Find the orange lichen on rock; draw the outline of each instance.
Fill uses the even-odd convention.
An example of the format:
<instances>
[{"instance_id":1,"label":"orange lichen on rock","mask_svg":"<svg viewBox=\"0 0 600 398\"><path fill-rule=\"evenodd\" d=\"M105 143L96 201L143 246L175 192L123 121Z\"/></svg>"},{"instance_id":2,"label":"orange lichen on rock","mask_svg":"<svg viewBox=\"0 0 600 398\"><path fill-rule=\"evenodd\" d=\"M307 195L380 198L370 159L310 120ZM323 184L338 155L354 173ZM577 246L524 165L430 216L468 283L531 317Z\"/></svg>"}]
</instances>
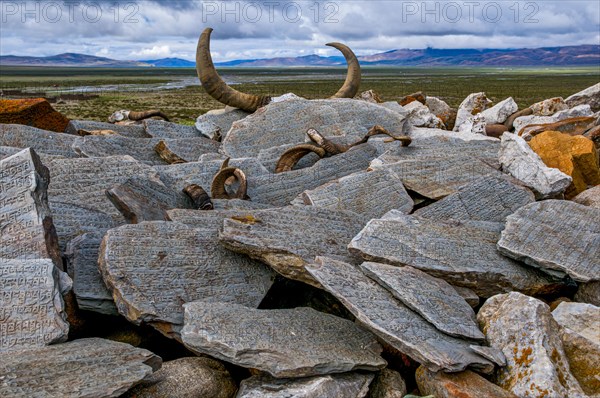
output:
<instances>
[{"instance_id":1,"label":"orange lichen on rock","mask_svg":"<svg viewBox=\"0 0 600 398\"><path fill-rule=\"evenodd\" d=\"M572 136L555 131L545 131L532 139L529 143L530 147L536 152L548 167L556 168L573 178L573 182L564 195L568 198L571 198L587 189L589 185L596 185L600 184L600 169L597 151L593 142L588 138L581 136Z\"/></svg>"},{"instance_id":2,"label":"orange lichen on rock","mask_svg":"<svg viewBox=\"0 0 600 398\"><path fill-rule=\"evenodd\" d=\"M41 98L35 99L0 100L0 123L7 124L20 124L56 132L64 132L69 120L65 116L53 109L46 99Z\"/></svg>"}]
</instances>

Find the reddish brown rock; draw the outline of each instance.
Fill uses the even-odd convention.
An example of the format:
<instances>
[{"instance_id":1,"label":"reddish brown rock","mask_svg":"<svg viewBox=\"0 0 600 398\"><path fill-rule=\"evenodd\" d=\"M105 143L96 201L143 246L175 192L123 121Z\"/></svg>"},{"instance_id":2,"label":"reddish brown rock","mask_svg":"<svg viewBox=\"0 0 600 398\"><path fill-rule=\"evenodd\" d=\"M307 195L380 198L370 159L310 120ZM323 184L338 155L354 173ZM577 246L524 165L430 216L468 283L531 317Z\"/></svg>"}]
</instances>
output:
<instances>
[{"instance_id":1,"label":"reddish brown rock","mask_svg":"<svg viewBox=\"0 0 600 398\"><path fill-rule=\"evenodd\" d=\"M427 368L420 366L416 373L416 380L421 394L434 396L438 398L517 398L517 396L490 382L476 373L467 370L462 372L457 373L431 372Z\"/></svg>"},{"instance_id":2,"label":"reddish brown rock","mask_svg":"<svg viewBox=\"0 0 600 398\"><path fill-rule=\"evenodd\" d=\"M425 105L426 101L426 97L421 91L405 96L397 102L402 106L408 105L408 104L412 102L417 101L424 105Z\"/></svg>"},{"instance_id":3,"label":"reddish brown rock","mask_svg":"<svg viewBox=\"0 0 600 398\"><path fill-rule=\"evenodd\" d=\"M46 130L58 132L63 132L70 121L65 116L53 109L46 99L41 98L35 99L0 100L0 123L7 124L22 124Z\"/></svg>"}]
</instances>

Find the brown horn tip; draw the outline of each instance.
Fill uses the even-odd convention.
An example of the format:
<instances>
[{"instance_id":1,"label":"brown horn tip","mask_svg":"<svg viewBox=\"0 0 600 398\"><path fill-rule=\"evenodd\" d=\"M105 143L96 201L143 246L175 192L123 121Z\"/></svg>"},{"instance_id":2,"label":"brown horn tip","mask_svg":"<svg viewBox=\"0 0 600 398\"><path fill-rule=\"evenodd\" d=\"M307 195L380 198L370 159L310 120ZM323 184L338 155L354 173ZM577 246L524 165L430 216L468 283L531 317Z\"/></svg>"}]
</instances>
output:
<instances>
[{"instance_id":1,"label":"brown horn tip","mask_svg":"<svg viewBox=\"0 0 600 398\"><path fill-rule=\"evenodd\" d=\"M347 46L341 43L332 42L325 45L338 49L344 56L348 67L346 79L342 87L330 98L354 98L358 92L361 81L361 69L357 58L353 51Z\"/></svg>"},{"instance_id":2,"label":"brown horn tip","mask_svg":"<svg viewBox=\"0 0 600 398\"><path fill-rule=\"evenodd\" d=\"M201 210L213 210L214 206L209 196L203 188L198 185L194 184L190 184L183 189L183 192L191 199L193 203L195 208Z\"/></svg>"},{"instance_id":3,"label":"brown horn tip","mask_svg":"<svg viewBox=\"0 0 600 398\"><path fill-rule=\"evenodd\" d=\"M254 112L257 109L267 104L271 101L271 97L267 96L260 96L252 95L240 92L228 86L218 74L213 63L210 51L210 38L213 28L206 28L202 33L198 42L196 56L196 70L202 86L209 95L221 103L250 112Z\"/></svg>"},{"instance_id":4,"label":"brown horn tip","mask_svg":"<svg viewBox=\"0 0 600 398\"><path fill-rule=\"evenodd\" d=\"M222 168L213 179L211 186L211 195L213 199L241 199L243 200L248 199L247 192L247 179L245 174L241 169L233 167L227 167L229 159L227 159L224 163ZM234 195L230 195L225 188L226 181L233 176L238 183L239 181L239 187Z\"/></svg>"},{"instance_id":5,"label":"brown horn tip","mask_svg":"<svg viewBox=\"0 0 600 398\"><path fill-rule=\"evenodd\" d=\"M283 153L278 161L275 169L275 173L279 173L289 171L291 171L302 158L312 152L317 154L321 159L326 155L326 150L322 147L311 144L301 144L296 146L289 149Z\"/></svg>"},{"instance_id":6,"label":"brown horn tip","mask_svg":"<svg viewBox=\"0 0 600 398\"><path fill-rule=\"evenodd\" d=\"M128 117L129 119L134 121L138 121L150 118L151 117L157 116L162 118L166 121L169 121L169 118L163 112L156 110L148 110L150 111L136 112L132 111L130 112Z\"/></svg>"}]
</instances>

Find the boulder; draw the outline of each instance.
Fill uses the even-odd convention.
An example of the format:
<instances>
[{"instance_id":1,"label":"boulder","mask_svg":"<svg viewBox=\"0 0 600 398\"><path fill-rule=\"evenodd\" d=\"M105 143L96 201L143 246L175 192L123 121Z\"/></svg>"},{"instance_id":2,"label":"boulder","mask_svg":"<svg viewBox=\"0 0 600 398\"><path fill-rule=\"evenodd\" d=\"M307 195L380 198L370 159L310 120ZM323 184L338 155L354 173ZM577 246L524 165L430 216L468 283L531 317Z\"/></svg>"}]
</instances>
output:
<instances>
[{"instance_id":1,"label":"boulder","mask_svg":"<svg viewBox=\"0 0 600 398\"><path fill-rule=\"evenodd\" d=\"M216 141L221 141L224 139L231 128L233 123L250 115L250 113L236 108L227 107L222 109L208 111L207 113L198 117L195 124L195 127L201 135Z\"/></svg>"},{"instance_id":2,"label":"boulder","mask_svg":"<svg viewBox=\"0 0 600 398\"><path fill-rule=\"evenodd\" d=\"M53 109L47 100L43 98L25 99L8 100L0 99L0 123L7 124L19 124L56 132L63 132L70 121L65 116Z\"/></svg>"},{"instance_id":3,"label":"boulder","mask_svg":"<svg viewBox=\"0 0 600 398\"><path fill-rule=\"evenodd\" d=\"M426 100L426 95L420 91L405 96L403 97L398 101L399 105L403 106L403 107L414 102L418 102L422 104L425 104Z\"/></svg>"},{"instance_id":4,"label":"boulder","mask_svg":"<svg viewBox=\"0 0 600 398\"><path fill-rule=\"evenodd\" d=\"M106 130L115 131L118 135L130 138L150 138L150 135L147 134L143 126L135 124L127 125L115 124L103 122L83 120L71 120L64 131L64 133L78 136L80 130L89 131Z\"/></svg>"},{"instance_id":5,"label":"boulder","mask_svg":"<svg viewBox=\"0 0 600 398\"><path fill-rule=\"evenodd\" d=\"M499 124L503 123L513 114L518 111L518 106L512 97L510 97L487 109L480 113L480 117L484 120L486 124Z\"/></svg>"},{"instance_id":6,"label":"boulder","mask_svg":"<svg viewBox=\"0 0 600 398\"><path fill-rule=\"evenodd\" d=\"M195 162L203 155L211 153L217 153L220 147L220 143L217 142L204 137L193 137L195 138L175 139L168 139L160 140L154 147L155 150L163 160L170 164L174 163Z\"/></svg>"},{"instance_id":7,"label":"boulder","mask_svg":"<svg viewBox=\"0 0 600 398\"><path fill-rule=\"evenodd\" d=\"M380 356L382 348L372 334L362 329L351 321L304 307L291 309L269 310L258 310L230 303L223 303L199 301L185 304L185 317L182 339L187 348L197 353L207 354L237 365L260 370L278 378L295 377L304 377L360 370L374 371L385 367L386 363Z\"/></svg>"},{"instance_id":8,"label":"boulder","mask_svg":"<svg viewBox=\"0 0 600 398\"><path fill-rule=\"evenodd\" d=\"M597 125L597 117L574 117L572 118L565 118L552 123L530 124L522 128L518 131L518 135L523 137L526 141L530 141L534 137L547 131L554 131L573 136L577 136L582 135Z\"/></svg>"},{"instance_id":9,"label":"boulder","mask_svg":"<svg viewBox=\"0 0 600 398\"><path fill-rule=\"evenodd\" d=\"M559 326L552 316L549 307L541 301L516 292L494 296L487 300L478 313L478 320L491 346L502 350L507 360L507 366L497 369L494 380L496 384L520 397L547 397L551 398L574 397L586 397L577 381L570 372L569 363L562 344Z\"/></svg>"},{"instance_id":10,"label":"boulder","mask_svg":"<svg viewBox=\"0 0 600 398\"><path fill-rule=\"evenodd\" d=\"M481 115L482 114L476 114L478 115L468 117L458 128L458 132L464 134L477 134L486 135L486 127L487 123Z\"/></svg>"},{"instance_id":11,"label":"boulder","mask_svg":"<svg viewBox=\"0 0 600 398\"><path fill-rule=\"evenodd\" d=\"M116 135L102 136L95 136L91 135L83 137L77 138L73 144L73 148L80 156L91 158L100 158L114 156L123 156L127 155L143 163L150 165L162 165L167 164L154 149L161 139L144 139L130 138Z\"/></svg>"},{"instance_id":12,"label":"boulder","mask_svg":"<svg viewBox=\"0 0 600 398\"><path fill-rule=\"evenodd\" d=\"M587 283L580 283L578 289L577 293L575 294L574 299L579 302L588 303L592 304L596 306L600 306L600 282L591 282Z\"/></svg>"},{"instance_id":13,"label":"boulder","mask_svg":"<svg viewBox=\"0 0 600 398\"><path fill-rule=\"evenodd\" d=\"M444 123L445 129L451 130L453 129L456 115L456 111L450 107L447 103L440 99L436 97L431 96L427 96L425 105L429 108L431 112L435 115Z\"/></svg>"},{"instance_id":14,"label":"boulder","mask_svg":"<svg viewBox=\"0 0 600 398\"><path fill-rule=\"evenodd\" d=\"M492 383L476 373L467 370L462 372L456 373L433 372L422 366L417 369L416 376L417 384L421 393L433 396L437 398L518 398L516 395Z\"/></svg>"},{"instance_id":15,"label":"boulder","mask_svg":"<svg viewBox=\"0 0 600 398\"><path fill-rule=\"evenodd\" d=\"M560 120L569 119L569 118L588 117L594 116L594 112L591 109L590 105L586 104L581 104L583 105L578 105L572 108L567 109L557 112L553 116Z\"/></svg>"},{"instance_id":16,"label":"boulder","mask_svg":"<svg viewBox=\"0 0 600 398\"><path fill-rule=\"evenodd\" d=\"M488 108L491 102L486 96L484 92L480 92L471 94L465 98L458 108L455 125L454 127L454 131L458 131L460 126L470 117L477 114L482 112Z\"/></svg>"},{"instance_id":17,"label":"boulder","mask_svg":"<svg viewBox=\"0 0 600 398\"><path fill-rule=\"evenodd\" d=\"M535 116L551 116L560 111L563 111L569 109L569 106L562 97L555 97L538 102L530 106Z\"/></svg>"},{"instance_id":18,"label":"boulder","mask_svg":"<svg viewBox=\"0 0 600 398\"><path fill-rule=\"evenodd\" d=\"M170 139L178 139L197 138L201 137L200 131L195 127L178 124L155 119L147 119L142 122L142 125L147 135L153 138Z\"/></svg>"},{"instance_id":19,"label":"boulder","mask_svg":"<svg viewBox=\"0 0 600 398\"><path fill-rule=\"evenodd\" d=\"M363 92L355 98L368 102L378 104L383 102L378 94L378 93L373 90L370 90Z\"/></svg>"},{"instance_id":20,"label":"boulder","mask_svg":"<svg viewBox=\"0 0 600 398\"><path fill-rule=\"evenodd\" d=\"M24 149L30 148L34 150L39 154L53 155L68 158L80 157L72 148L73 143L78 139L73 136L44 130L33 127L15 124L0 124L0 146L6 146Z\"/></svg>"},{"instance_id":21,"label":"boulder","mask_svg":"<svg viewBox=\"0 0 600 398\"><path fill-rule=\"evenodd\" d=\"M565 101L570 107L574 107L578 105L585 104L589 105L594 113L600 111L600 82L594 85L568 97Z\"/></svg>"},{"instance_id":22,"label":"boulder","mask_svg":"<svg viewBox=\"0 0 600 398\"><path fill-rule=\"evenodd\" d=\"M445 127L443 121L439 118L426 106L420 102L416 100L403 106L404 110L408 111L409 113L407 117L409 122L414 126L420 127L441 128Z\"/></svg>"},{"instance_id":23,"label":"boulder","mask_svg":"<svg viewBox=\"0 0 600 398\"><path fill-rule=\"evenodd\" d=\"M406 384L400 373L391 369L387 368L380 371L377 375L375 379L371 384L369 390L368 398L403 398L407 392Z\"/></svg>"}]
</instances>

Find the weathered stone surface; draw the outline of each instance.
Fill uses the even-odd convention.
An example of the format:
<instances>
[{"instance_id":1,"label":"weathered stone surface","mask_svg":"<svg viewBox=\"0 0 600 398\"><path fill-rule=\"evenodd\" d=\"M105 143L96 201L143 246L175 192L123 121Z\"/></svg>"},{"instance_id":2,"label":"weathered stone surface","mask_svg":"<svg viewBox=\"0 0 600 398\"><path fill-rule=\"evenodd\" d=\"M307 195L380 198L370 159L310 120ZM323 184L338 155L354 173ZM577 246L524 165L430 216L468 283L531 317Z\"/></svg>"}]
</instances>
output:
<instances>
[{"instance_id":1,"label":"weathered stone surface","mask_svg":"<svg viewBox=\"0 0 600 398\"><path fill-rule=\"evenodd\" d=\"M495 294L516 290L531 293L536 293L550 289L555 282L543 272L524 266L513 260L502 256L495 248L503 227L503 223L455 220L445 221L431 220L416 216L405 215L399 212L393 211L382 219L371 220L367 225L350 243L349 250L366 260L396 265L409 265L456 285L470 288L482 297L489 297Z\"/></svg>"},{"instance_id":2,"label":"weathered stone surface","mask_svg":"<svg viewBox=\"0 0 600 398\"><path fill-rule=\"evenodd\" d=\"M551 274L559 275L566 273L577 281L585 282L600 280L600 246L597 241L600 237L600 210L564 200L547 200L526 205L507 218L506 226L498 243L498 250L503 254L512 258L517 259Z\"/></svg>"},{"instance_id":3,"label":"weathered stone surface","mask_svg":"<svg viewBox=\"0 0 600 398\"><path fill-rule=\"evenodd\" d=\"M564 349L569 361L570 369L584 391L588 395L600 394L600 307L589 304L562 302L551 314L561 327L561 333Z\"/></svg>"},{"instance_id":4,"label":"weathered stone surface","mask_svg":"<svg viewBox=\"0 0 600 398\"><path fill-rule=\"evenodd\" d=\"M558 112L565 110L569 108L562 97L555 97L538 102L530 106L533 112L533 115L540 116L549 116L553 115Z\"/></svg>"},{"instance_id":5,"label":"weathered stone surface","mask_svg":"<svg viewBox=\"0 0 600 398\"><path fill-rule=\"evenodd\" d=\"M234 381L225 367L219 362L213 359L204 357L186 357L163 363L161 368L122 396L122 398L191 398L195 397L202 398L233 398L237 389Z\"/></svg>"},{"instance_id":6,"label":"weathered stone surface","mask_svg":"<svg viewBox=\"0 0 600 398\"><path fill-rule=\"evenodd\" d=\"M236 108L227 107L223 109L212 110L198 117L195 124L195 128L203 135L210 139L219 140L224 139L231 128L233 123L244 118L251 114L247 112Z\"/></svg>"},{"instance_id":7,"label":"weathered stone surface","mask_svg":"<svg viewBox=\"0 0 600 398\"><path fill-rule=\"evenodd\" d=\"M481 141L492 142L498 142L497 138L484 135L480 134L466 133L462 133L457 131L450 131L441 129L425 128L414 127L411 132L410 135L413 140L413 144L416 139L436 137L441 137L449 139L457 140L461 140L465 142Z\"/></svg>"},{"instance_id":8,"label":"weathered stone surface","mask_svg":"<svg viewBox=\"0 0 600 398\"><path fill-rule=\"evenodd\" d=\"M477 114L482 112L490 106L491 102L486 96L484 92L470 94L470 95L465 98L458 108L455 125L454 127L454 131L458 131L460 126L470 117Z\"/></svg>"},{"instance_id":9,"label":"weathered stone surface","mask_svg":"<svg viewBox=\"0 0 600 398\"><path fill-rule=\"evenodd\" d=\"M600 185L588 189L575 196L572 200L577 203L588 206L600 209Z\"/></svg>"},{"instance_id":10,"label":"weathered stone surface","mask_svg":"<svg viewBox=\"0 0 600 398\"><path fill-rule=\"evenodd\" d=\"M124 125L107 123L103 122L83 120L71 120L64 131L66 134L77 135L79 130L91 131L100 130L111 130L122 136L132 138L151 138L145 131L143 125Z\"/></svg>"},{"instance_id":11,"label":"weathered stone surface","mask_svg":"<svg viewBox=\"0 0 600 398\"><path fill-rule=\"evenodd\" d=\"M42 346L67 340L69 328L67 321L62 294L67 292L71 286L71 282L67 275L54 266L51 260L46 259L13 260L0 257L0 283L2 290L0 297L0 351L2 358L0 365L0 381L5 374L1 369L7 355L6 351ZM0 383L1 392L4 384ZM9 396L4 394L0 392L1 396Z\"/></svg>"},{"instance_id":12,"label":"weathered stone surface","mask_svg":"<svg viewBox=\"0 0 600 398\"><path fill-rule=\"evenodd\" d=\"M99 398L104 397L117 397L161 367L161 358L148 351L133 347L127 344L96 338L88 338L46 347L21 350L5 355L0 363L0 377L4 376L4 381L0 385L0 395L6 397L34 397L47 398L62 397L66 398L77 397Z\"/></svg>"},{"instance_id":13,"label":"weathered stone surface","mask_svg":"<svg viewBox=\"0 0 600 398\"><path fill-rule=\"evenodd\" d=\"M154 148L161 139L139 139L113 135L105 136L91 136L79 137L73 144L73 149L82 156L90 158L97 157L121 156L128 155L141 162L150 165L163 165L167 163L158 155Z\"/></svg>"},{"instance_id":14,"label":"weathered stone surface","mask_svg":"<svg viewBox=\"0 0 600 398\"><path fill-rule=\"evenodd\" d=\"M319 131L324 137L345 135L358 140L365 136L369 129L375 125L381 125L395 135L402 135L409 127L402 115L379 105L350 99L332 99L328 100L296 100L269 104L246 118L233 124L232 128L223 141L223 152L231 157L256 156L262 149L294 143L304 143L307 129L318 127Z\"/></svg>"},{"instance_id":15,"label":"weathered stone surface","mask_svg":"<svg viewBox=\"0 0 600 398\"><path fill-rule=\"evenodd\" d=\"M365 262L360 267L364 273L384 287L397 299L431 323L439 330L452 336L478 340L483 340L485 337L478 328L475 314L472 309L450 284L441 279L430 276L424 272L410 266L398 267L377 263Z\"/></svg>"},{"instance_id":16,"label":"weathered stone surface","mask_svg":"<svg viewBox=\"0 0 600 398\"><path fill-rule=\"evenodd\" d=\"M552 317L549 307L541 301L516 292L494 296L487 300L478 313L478 320L491 346L502 350L507 360L507 366L498 369L495 376L496 384L520 397L546 397L551 398L574 397L585 397L576 379L571 375L569 365L562 345L559 326Z\"/></svg>"},{"instance_id":17,"label":"weathered stone surface","mask_svg":"<svg viewBox=\"0 0 600 398\"><path fill-rule=\"evenodd\" d=\"M453 129L456 115L456 111L451 108L447 103L440 99L436 97L431 96L427 96L425 105L429 108L431 112L439 118L444 124L446 129Z\"/></svg>"},{"instance_id":18,"label":"weathered stone surface","mask_svg":"<svg viewBox=\"0 0 600 398\"><path fill-rule=\"evenodd\" d=\"M458 133L465 133L486 135L486 124L487 124L485 120L481 114L479 114L472 116L468 117L458 128Z\"/></svg>"},{"instance_id":19,"label":"weathered stone surface","mask_svg":"<svg viewBox=\"0 0 600 398\"><path fill-rule=\"evenodd\" d=\"M558 121L558 118L551 116L542 116L528 115L526 116L522 116L515 119L513 123L514 130L515 134L520 135L519 133L525 128L530 125L535 126L550 124Z\"/></svg>"},{"instance_id":20,"label":"weathered stone surface","mask_svg":"<svg viewBox=\"0 0 600 398\"><path fill-rule=\"evenodd\" d=\"M527 141L529 141L534 137L547 131L554 131L566 134L572 136L577 136L582 135L597 125L597 117L575 117L573 118L567 118L555 122L543 124L534 124L528 125L519 130L518 134Z\"/></svg>"},{"instance_id":21,"label":"weathered stone surface","mask_svg":"<svg viewBox=\"0 0 600 398\"><path fill-rule=\"evenodd\" d=\"M304 307L291 309L263 310L253 309L237 304L198 301L185 304L185 319L182 334L183 343L193 352L205 354L245 367L261 370L277 378L294 377L303 377L359 370L375 371L386 366L387 362L380 357L382 349L374 336L351 321Z\"/></svg>"},{"instance_id":22,"label":"weathered stone surface","mask_svg":"<svg viewBox=\"0 0 600 398\"><path fill-rule=\"evenodd\" d=\"M259 210L266 209L274 207L273 206L266 204L259 203L246 200L236 199L213 199L212 201L215 210Z\"/></svg>"},{"instance_id":23,"label":"weathered stone surface","mask_svg":"<svg viewBox=\"0 0 600 398\"><path fill-rule=\"evenodd\" d=\"M501 178L494 176L482 178L459 188L457 192L416 211L414 215L434 220L445 220L452 219L486 221L503 222L507 216L515 212L518 208L535 201L534 194L527 188L514 184L506 178Z\"/></svg>"},{"instance_id":24,"label":"weathered stone surface","mask_svg":"<svg viewBox=\"0 0 600 398\"><path fill-rule=\"evenodd\" d=\"M459 373L432 372L422 366L417 369L416 376L417 384L421 393L439 398L517 398L517 396L508 391L501 388L490 382L476 373L467 370Z\"/></svg>"},{"instance_id":25,"label":"weathered stone surface","mask_svg":"<svg viewBox=\"0 0 600 398\"><path fill-rule=\"evenodd\" d=\"M200 132L193 126L188 126L155 119L147 119L142 122L143 127L148 136L155 138L168 139L196 138L201 137Z\"/></svg>"},{"instance_id":26,"label":"weathered stone surface","mask_svg":"<svg viewBox=\"0 0 600 398\"><path fill-rule=\"evenodd\" d=\"M155 151L168 163L195 162L203 155L209 153L217 153L220 147L220 143L217 142L204 137L194 137L196 138L191 138L171 140L161 140L155 147Z\"/></svg>"},{"instance_id":27,"label":"weathered stone surface","mask_svg":"<svg viewBox=\"0 0 600 398\"><path fill-rule=\"evenodd\" d=\"M560 196L568 188L572 181L572 178L557 169L547 167L542 160L520 136L506 132L502 136L499 158L503 171L511 175L528 187L535 191L537 199Z\"/></svg>"},{"instance_id":28,"label":"weathered stone surface","mask_svg":"<svg viewBox=\"0 0 600 398\"><path fill-rule=\"evenodd\" d=\"M65 116L53 109L47 100L43 98L35 99L18 99L14 100L0 99L0 123L9 124L20 124L56 132L63 132L69 121Z\"/></svg>"},{"instance_id":29,"label":"weathered stone surface","mask_svg":"<svg viewBox=\"0 0 600 398\"><path fill-rule=\"evenodd\" d=\"M49 171L41 162L34 150L28 148L10 157L0 161L0 258L9 259L51 259L58 268L62 270L63 266L59 250L57 237L47 199L47 191L49 180Z\"/></svg>"},{"instance_id":30,"label":"weathered stone surface","mask_svg":"<svg viewBox=\"0 0 600 398\"><path fill-rule=\"evenodd\" d=\"M356 262L345 248L367 221L365 217L349 212L303 206L290 206L282 208L247 212L238 217L225 219L219 238L222 245L229 249L263 261L283 276L319 287L318 283L307 273L305 266L313 262L316 256L328 256L338 258L348 262Z\"/></svg>"},{"instance_id":31,"label":"weathered stone surface","mask_svg":"<svg viewBox=\"0 0 600 398\"><path fill-rule=\"evenodd\" d=\"M443 121L439 118L425 105L418 101L414 101L402 107L409 112L407 117L409 124L410 122L413 126L424 127L437 128L441 128L445 127Z\"/></svg>"},{"instance_id":32,"label":"weathered stone surface","mask_svg":"<svg viewBox=\"0 0 600 398\"><path fill-rule=\"evenodd\" d=\"M393 347L433 370L445 369L449 371L460 371L469 366L488 372L493 369L492 363L476 354L469 347L469 342L449 336L439 331L432 325L392 296L386 289L366 276L356 266L324 257L318 257L315 264L307 266L307 270L356 317L358 322Z\"/></svg>"},{"instance_id":33,"label":"weathered stone surface","mask_svg":"<svg viewBox=\"0 0 600 398\"><path fill-rule=\"evenodd\" d=\"M577 293L575 294L574 299L579 302L587 303L595 305L600 307L600 282L589 282L587 283L580 283L578 289Z\"/></svg>"},{"instance_id":34,"label":"weathered stone surface","mask_svg":"<svg viewBox=\"0 0 600 398\"><path fill-rule=\"evenodd\" d=\"M560 120L579 117L585 117L594 116L594 112L591 109L590 105L586 104L581 104L583 105L578 105L572 108L567 109L557 112L553 116Z\"/></svg>"},{"instance_id":35,"label":"weathered stone surface","mask_svg":"<svg viewBox=\"0 0 600 398\"><path fill-rule=\"evenodd\" d=\"M487 109L480 113L480 115L484 120L488 124L496 124L503 123L507 120L509 116L518 111L518 106L512 97L510 97Z\"/></svg>"},{"instance_id":36,"label":"weathered stone surface","mask_svg":"<svg viewBox=\"0 0 600 398\"><path fill-rule=\"evenodd\" d=\"M390 210L397 209L407 214L411 212L414 204L412 199L405 190L401 180L393 172L384 169L367 172L361 172L349 175L333 181L315 189L303 192L298 198L303 204L337 210L348 210L365 216L370 219L380 217Z\"/></svg>"},{"instance_id":37,"label":"weathered stone surface","mask_svg":"<svg viewBox=\"0 0 600 398\"><path fill-rule=\"evenodd\" d=\"M22 151L24 149L14 147L6 146L0 146L0 160L2 160L16 154L17 153Z\"/></svg>"},{"instance_id":38,"label":"weathered stone surface","mask_svg":"<svg viewBox=\"0 0 600 398\"><path fill-rule=\"evenodd\" d=\"M207 300L241 304L257 307L272 284L273 273L262 264L226 250L218 244L217 235L223 216L217 213L197 211L201 213L210 213L198 230L177 222L148 222L132 225L127 225L108 231L103 240L99 257L99 266L104 280L112 294L120 313L136 324L143 322L149 323L169 337L177 337L183 322L182 304L197 300Z\"/></svg>"},{"instance_id":39,"label":"weathered stone surface","mask_svg":"<svg viewBox=\"0 0 600 398\"><path fill-rule=\"evenodd\" d=\"M468 288L458 286L454 285L451 285L462 298L473 308L477 307L478 306L480 301L479 298L476 293L472 290Z\"/></svg>"},{"instance_id":40,"label":"weathered stone surface","mask_svg":"<svg viewBox=\"0 0 600 398\"><path fill-rule=\"evenodd\" d=\"M572 178L572 185L566 190L565 195L568 198L573 197L587 189L588 185L596 185L600 184L600 168L598 158L598 153L592 140L582 136L571 136L555 131L547 131L534 137L529 143L530 146L538 155L547 166L558 169Z\"/></svg>"},{"instance_id":41,"label":"weathered stone surface","mask_svg":"<svg viewBox=\"0 0 600 398\"><path fill-rule=\"evenodd\" d=\"M378 104L383 102L380 97L378 93L371 89L372 90L365 91L355 97L355 99L357 99L369 102Z\"/></svg>"},{"instance_id":42,"label":"weathered stone surface","mask_svg":"<svg viewBox=\"0 0 600 398\"><path fill-rule=\"evenodd\" d=\"M79 309L96 312L109 315L118 315L118 311L112 297L103 280L98 267L99 248L103 237L103 233L93 232L88 232L77 237L68 243L65 252L65 256L67 260L67 270L73 281L73 291L75 295Z\"/></svg>"},{"instance_id":43,"label":"weathered stone surface","mask_svg":"<svg viewBox=\"0 0 600 398\"><path fill-rule=\"evenodd\" d=\"M268 148L260 151L256 158L270 171L268 172L274 173L278 162L284 152L296 146L298 144L285 144L285 145ZM312 166L321 159L316 153L310 153L300 159L293 170L295 170Z\"/></svg>"},{"instance_id":44,"label":"weathered stone surface","mask_svg":"<svg viewBox=\"0 0 600 398\"><path fill-rule=\"evenodd\" d=\"M307 378L291 379L277 379L265 375L255 376L242 381L238 392L235 398L312 398L333 397L356 398L364 398L369 390L369 385L373 379L373 374L353 373L317 376Z\"/></svg>"},{"instance_id":45,"label":"weathered stone surface","mask_svg":"<svg viewBox=\"0 0 600 398\"><path fill-rule=\"evenodd\" d=\"M369 388L368 398L404 398L407 392L406 384L399 372L387 368L380 371Z\"/></svg>"},{"instance_id":46,"label":"weathered stone surface","mask_svg":"<svg viewBox=\"0 0 600 398\"><path fill-rule=\"evenodd\" d=\"M66 134L57 133L28 126L13 124L0 124L0 146L9 146L23 149L30 148L41 154L56 155L71 158L79 156L71 147L77 138Z\"/></svg>"},{"instance_id":47,"label":"weathered stone surface","mask_svg":"<svg viewBox=\"0 0 600 398\"><path fill-rule=\"evenodd\" d=\"M595 85L581 91L568 97L565 101L570 107L574 107L581 104L587 104L591 107L592 111L596 112L600 111L600 83Z\"/></svg>"}]
</instances>

